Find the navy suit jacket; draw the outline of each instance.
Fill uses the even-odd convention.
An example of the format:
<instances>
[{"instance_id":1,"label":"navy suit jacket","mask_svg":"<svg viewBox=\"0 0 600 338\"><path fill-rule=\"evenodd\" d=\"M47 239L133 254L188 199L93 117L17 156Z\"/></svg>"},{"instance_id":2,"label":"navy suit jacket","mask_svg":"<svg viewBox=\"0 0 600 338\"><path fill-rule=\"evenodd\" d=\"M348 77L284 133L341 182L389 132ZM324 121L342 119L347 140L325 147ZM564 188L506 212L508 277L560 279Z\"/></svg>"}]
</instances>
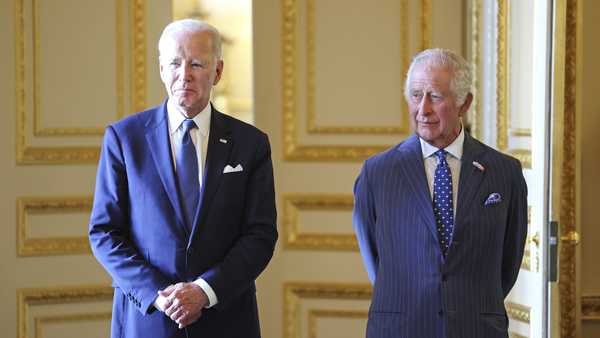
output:
<instances>
[{"instance_id":1,"label":"navy suit jacket","mask_svg":"<svg viewBox=\"0 0 600 338\"><path fill-rule=\"evenodd\" d=\"M415 134L398 145L367 160L355 184L355 203L353 221L363 259L374 289L367 327L367 338L503 338L507 337L508 321L504 305L504 299L516 281L522 259L527 229L527 189L519 161L494 150L465 134L458 193L453 241L445 259L440 249L430 193L425 171L419 139ZM484 203L491 193L500 193L501 202L485 206ZM473 166L473 161L479 162L485 170Z\"/></svg>"},{"instance_id":2,"label":"navy suit jacket","mask_svg":"<svg viewBox=\"0 0 600 338\"><path fill-rule=\"evenodd\" d=\"M113 124L106 129L98 169L95 194L89 229L89 238L94 255L112 277L115 289L113 306L112 337L142 338L149 337L260 337L254 281L271 259L277 237L273 174L268 137L252 126L212 110L203 196L190 232L184 221L182 202L179 198L168 131L168 121L165 101L161 106L133 115ZM158 291L176 282L197 280L200 276L215 290L219 304L209 309L205 309L199 320L184 330L179 330L174 322L152 306ZM241 163L242 172L222 173L227 164L234 167Z\"/></svg>"}]
</instances>

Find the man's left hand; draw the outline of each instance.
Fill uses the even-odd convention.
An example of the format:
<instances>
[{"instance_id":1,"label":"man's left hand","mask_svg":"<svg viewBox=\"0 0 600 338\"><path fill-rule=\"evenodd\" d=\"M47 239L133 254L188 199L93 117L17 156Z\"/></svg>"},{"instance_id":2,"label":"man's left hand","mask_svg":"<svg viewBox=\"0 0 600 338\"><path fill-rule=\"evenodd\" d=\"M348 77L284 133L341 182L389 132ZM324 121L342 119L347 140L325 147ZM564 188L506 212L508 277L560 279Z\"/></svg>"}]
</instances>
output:
<instances>
[{"instance_id":1,"label":"man's left hand","mask_svg":"<svg viewBox=\"0 0 600 338\"><path fill-rule=\"evenodd\" d=\"M168 287L165 290L159 291L159 295L166 297L169 302L170 300L170 306L165 310L165 314L178 324L180 329L192 324L200 318L202 311L209 303L209 299L201 287L194 283L186 283L182 282Z\"/></svg>"}]
</instances>

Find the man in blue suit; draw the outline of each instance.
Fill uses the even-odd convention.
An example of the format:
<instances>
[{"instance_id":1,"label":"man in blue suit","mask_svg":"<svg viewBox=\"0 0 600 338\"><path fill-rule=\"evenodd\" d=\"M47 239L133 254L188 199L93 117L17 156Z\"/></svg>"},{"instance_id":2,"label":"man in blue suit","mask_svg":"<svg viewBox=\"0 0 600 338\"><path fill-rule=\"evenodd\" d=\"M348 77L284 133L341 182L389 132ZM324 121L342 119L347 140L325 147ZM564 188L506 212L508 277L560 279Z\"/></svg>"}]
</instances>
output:
<instances>
[{"instance_id":1,"label":"man in blue suit","mask_svg":"<svg viewBox=\"0 0 600 338\"><path fill-rule=\"evenodd\" d=\"M470 69L466 61L451 51L440 49L431 49L419 53L413 60L406 79L405 93L414 134L396 146L367 160L355 184L354 226L365 265L374 290L366 332L367 338L507 338L508 321L503 301L516 281L522 259L527 229L527 189L519 161L495 150L472 138L464 129L461 120L472 102Z\"/></svg>"},{"instance_id":2,"label":"man in blue suit","mask_svg":"<svg viewBox=\"0 0 600 338\"><path fill-rule=\"evenodd\" d=\"M106 130L99 163L93 209L90 222L89 236L93 253L113 279L114 293L112 337L142 338L193 337L260 337L254 281L271 259L277 237L273 174L269 143L266 135L254 127L218 112L209 102L212 87L218 83L223 70L220 35L215 28L203 22L186 19L169 24L164 30L159 42L160 74L169 98L159 106L126 118L111 125Z\"/></svg>"}]
</instances>

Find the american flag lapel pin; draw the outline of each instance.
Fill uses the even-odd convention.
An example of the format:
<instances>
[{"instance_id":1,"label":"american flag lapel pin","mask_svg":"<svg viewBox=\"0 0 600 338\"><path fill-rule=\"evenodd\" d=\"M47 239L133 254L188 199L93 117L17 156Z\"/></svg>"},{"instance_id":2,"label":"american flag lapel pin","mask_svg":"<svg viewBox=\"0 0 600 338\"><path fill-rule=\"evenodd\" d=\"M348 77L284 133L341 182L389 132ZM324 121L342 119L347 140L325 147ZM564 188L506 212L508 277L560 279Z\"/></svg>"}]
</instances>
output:
<instances>
[{"instance_id":1,"label":"american flag lapel pin","mask_svg":"<svg viewBox=\"0 0 600 338\"><path fill-rule=\"evenodd\" d=\"M478 169L483 172L484 170L485 172L485 169L483 165L476 161L474 161L472 162L473 166L474 166Z\"/></svg>"}]
</instances>

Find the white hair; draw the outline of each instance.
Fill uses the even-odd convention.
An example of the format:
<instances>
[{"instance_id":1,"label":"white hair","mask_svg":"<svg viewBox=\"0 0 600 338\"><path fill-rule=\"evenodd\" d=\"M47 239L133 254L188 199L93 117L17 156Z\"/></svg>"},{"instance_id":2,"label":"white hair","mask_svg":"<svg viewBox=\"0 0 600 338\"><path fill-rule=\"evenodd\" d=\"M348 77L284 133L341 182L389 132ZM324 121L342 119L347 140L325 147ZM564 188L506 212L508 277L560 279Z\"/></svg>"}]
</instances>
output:
<instances>
[{"instance_id":1,"label":"white hair","mask_svg":"<svg viewBox=\"0 0 600 338\"><path fill-rule=\"evenodd\" d=\"M213 46L212 47L214 57L218 60L222 60L222 40L219 31L213 26L203 21L192 19L183 19L172 22L165 27L158 42L159 55L167 39L178 33L186 33L207 32L211 33Z\"/></svg>"},{"instance_id":2,"label":"white hair","mask_svg":"<svg viewBox=\"0 0 600 338\"><path fill-rule=\"evenodd\" d=\"M450 89L457 99L459 105L463 104L468 94L471 93L472 77L470 66L464 58L450 50L438 48L424 50L415 55L408 70L405 84L404 93L406 99L410 98L410 86L412 78L412 73L415 67L419 65L423 65L443 67L447 69L451 72L451 78Z\"/></svg>"}]
</instances>

